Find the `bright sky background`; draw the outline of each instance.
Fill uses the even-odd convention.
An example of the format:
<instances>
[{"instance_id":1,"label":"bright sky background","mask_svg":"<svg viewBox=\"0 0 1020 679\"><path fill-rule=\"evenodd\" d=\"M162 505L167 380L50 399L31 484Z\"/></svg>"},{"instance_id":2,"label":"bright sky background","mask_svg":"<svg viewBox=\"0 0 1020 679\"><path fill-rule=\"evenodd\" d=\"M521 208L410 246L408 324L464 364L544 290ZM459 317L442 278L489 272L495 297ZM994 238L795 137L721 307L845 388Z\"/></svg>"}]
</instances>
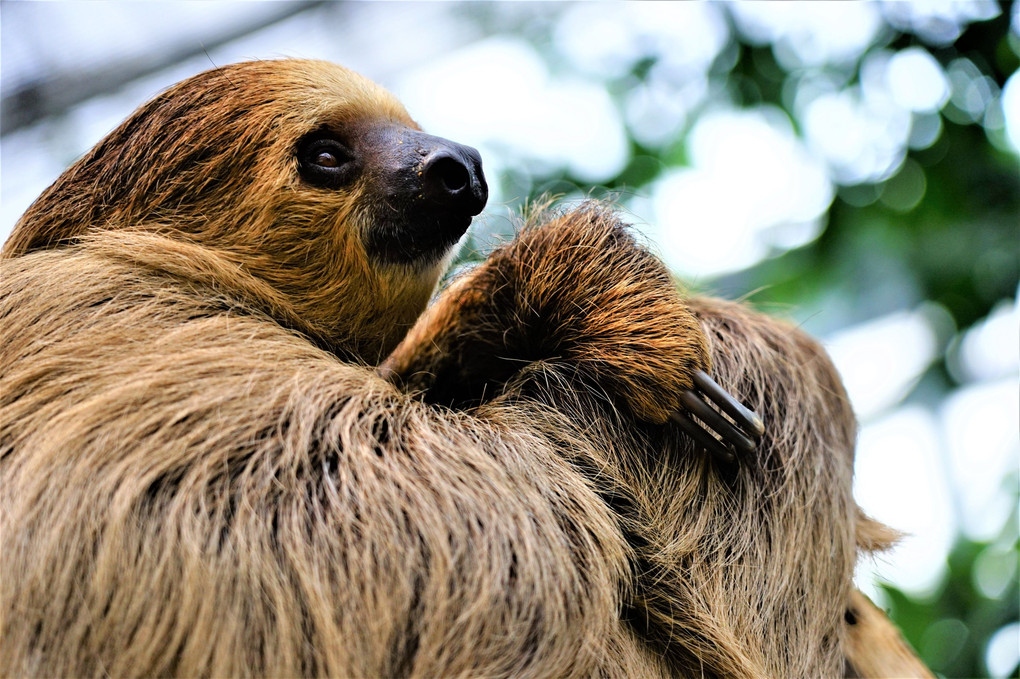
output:
<instances>
[{"instance_id":1,"label":"bright sky background","mask_svg":"<svg viewBox=\"0 0 1020 679\"><path fill-rule=\"evenodd\" d=\"M627 130L649 147L662 146L690 124L688 165L668 171L647 191L622 196L624 205L674 269L697 280L737 270L817 238L837 186L882 180L901 170L907 150L930 146L942 131L938 111L951 102L953 115L985 122L1000 147L1020 148L1020 81L1015 73L1001 91L964 59L944 70L923 46L895 53L877 48L864 57L860 82L848 86L839 74L881 39L885 21L917 31L934 43L950 44L965 23L997 13L994 2L745 3L734 10L737 29L754 42L772 45L779 62L801 74L791 105L796 121L772 106L735 110L708 87L707 69L726 49L730 30L718 3L573 4L556 9L524 3L499 6L511 18L542 11L556 19L553 48L559 59L554 69L528 41L509 33L483 33L449 4L351 4L332 23L307 12L80 106L61 119L41 122L0 139L0 241L32 199L72 161L146 99L181 78L211 66L252 57L294 56L326 58L355 68L392 89L426 130L479 147L490 178L504 172L567 168L594 186L619 172L630 159ZM842 374L862 423L855 490L859 502L875 517L911 534L895 551L861 571L860 584L872 594L874 573L914 593L932 590L944 572L944 561L957 526L973 538L990 539L1013 506L1002 475L1020 466L1017 387L1020 315L1015 300L1004 300L1001 309L955 344L954 362L967 385L937 409L899 403L934 358L945 311L928 306L902 310L823 338ZM7 90L40 74L210 38L223 28L271 9L272 3L52 3L4 3L2 28L3 86ZM622 73L650 54L660 58L644 82L635 82L618 107L601 82L603 77ZM492 180L493 194L480 229L500 230L511 197ZM927 190L920 172L903 202L916 204ZM989 567L988 586L993 589L1004 571ZM1013 32L1018 31L1018 10L1013 6Z\"/></svg>"}]
</instances>

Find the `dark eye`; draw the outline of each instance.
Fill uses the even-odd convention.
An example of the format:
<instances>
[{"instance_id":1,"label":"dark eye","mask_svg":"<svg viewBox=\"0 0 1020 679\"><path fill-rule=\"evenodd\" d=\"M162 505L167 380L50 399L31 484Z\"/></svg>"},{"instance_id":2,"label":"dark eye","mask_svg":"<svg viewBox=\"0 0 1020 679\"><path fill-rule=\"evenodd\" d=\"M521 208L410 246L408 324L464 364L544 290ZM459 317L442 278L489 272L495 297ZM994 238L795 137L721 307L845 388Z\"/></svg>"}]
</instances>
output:
<instances>
[{"instance_id":1,"label":"dark eye","mask_svg":"<svg viewBox=\"0 0 1020 679\"><path fill-rule=\"evenodd\" d=\"M319 152L313 160L313 164L324 168L332 168L339 167L341 162L335 152L323 150Z\"/></svg>"},{"instance_id":2,"label":"dark eye","mask_svg":"<svg viewBox=\"0 0 1020 679\"><path fill-rule=\"evenodd\" d=\"M353 179L357 168L354 156L344 144L332 137L317 133L301 140L298 145L297 156L299 173L304 180L313 185L325 188L338 188Z\"/></svg>"}]
</instances>

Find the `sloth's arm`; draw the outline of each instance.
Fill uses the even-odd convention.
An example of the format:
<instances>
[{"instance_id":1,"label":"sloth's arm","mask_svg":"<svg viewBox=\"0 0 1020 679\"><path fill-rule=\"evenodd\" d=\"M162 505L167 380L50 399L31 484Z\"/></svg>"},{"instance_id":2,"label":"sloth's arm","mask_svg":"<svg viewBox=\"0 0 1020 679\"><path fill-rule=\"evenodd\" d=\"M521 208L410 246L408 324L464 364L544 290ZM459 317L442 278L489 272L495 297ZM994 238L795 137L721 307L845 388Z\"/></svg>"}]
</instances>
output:
<instances>
[{"instance_id":1,"label":"sloth's arm","mask_svg":"<svg viewBox=\"0 0 1020 679\"><path fill-rule=\"evenodd\" d=\"M421 392L426 401L458 407L474 406L500 394L508 380L522 369L538 361L554 361L626 405L633 414L648 422L661 423L681 407L681 393L693 388L696 372L709 369L709 360L701 327L682 299L667 269L633 239L624 226L609 212L591 206L559 217L537 228L529 229L447 290L427 312L379 370L384 376L409 390Z\"/></svg>"}]
</instances>

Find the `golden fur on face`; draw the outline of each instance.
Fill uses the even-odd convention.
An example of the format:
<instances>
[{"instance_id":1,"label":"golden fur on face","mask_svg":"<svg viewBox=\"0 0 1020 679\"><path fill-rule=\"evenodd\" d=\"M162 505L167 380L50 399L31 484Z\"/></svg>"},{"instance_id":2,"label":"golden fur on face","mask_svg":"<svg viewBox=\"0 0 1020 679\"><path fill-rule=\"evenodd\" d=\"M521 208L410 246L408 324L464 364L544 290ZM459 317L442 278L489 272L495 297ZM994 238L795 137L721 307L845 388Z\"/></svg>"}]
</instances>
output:
<instances>
[{"instance_id":1,"label":"golden fur on face","mask_svg":"<svg viewBox=\"0 0 1020 679\"><path fill-rule=\"evenodd\" d=\"M371 175L332 193L309 189L295 172L294 144L315 128L413 124L392 97L350 71L319 62L277 61L233 65L194 77L146 105L57 181L22 218L0 261L0 676L816 677L842 674L846 608L857 544L878 548L884 536L860 516L851 496L854 420L838 377L819 345L796 329L736 304L681 296L667 270L602 206L542 217L447 290L407 334L433 287L439 264L407 266L374 262L363 245L384 201ZM718 467L666 420L696 369L710 369L722 386L763 415L769 426L756 457L733 468ZM408 336L377 371L364 365Z\"/></svg>"},{"instance_id":2,"label":"golden fur on face","mask_svg":"<svg viewBox=\"0 0 1020 679\"><path fill-rule=\"evenodd\" d=\"M392 348L427 303L444 265L441 260L422 267L374 267L366 260L363 242L385 197L378 194L368 171L343 190L324 191L303 182L295 169L294 146L308 132L325 127L347 131L394 124L419 129L399 102L383 89L352 71L325 62L285 60L235 64L204 73L178 84L142 107L47 189L19 221L3 252L10 256L72 243L100 232L112 231L159 235L174 241L168 246L181 249L181 265L192 259L195 269L237 270L230 278L251 278L250 284L268 284L277 305L286 306L302 323L296 328L312 335L332 349L375 360ZM179 274L202 277L201 270Z\"/></svg>"}]
</instances>

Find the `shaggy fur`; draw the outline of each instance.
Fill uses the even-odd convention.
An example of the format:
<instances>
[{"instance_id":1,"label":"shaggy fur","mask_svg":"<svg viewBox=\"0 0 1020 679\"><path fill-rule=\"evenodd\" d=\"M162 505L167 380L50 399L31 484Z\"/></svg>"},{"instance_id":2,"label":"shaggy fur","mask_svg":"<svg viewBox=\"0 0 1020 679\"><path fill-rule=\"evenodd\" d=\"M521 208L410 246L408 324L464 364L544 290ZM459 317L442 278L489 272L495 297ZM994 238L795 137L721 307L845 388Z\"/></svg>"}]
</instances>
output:
<instances>
[{"instance_id":1,"label":"shaggy fur","mask_svg":"<svg viewBox=\"0 0 1020 679\"><path fill-rule=\"evenodd\" d=\"M391 350L430 296L440 265L401 267L372 264L360 246L382 202L370 175L335 193L308 190L295 175L292 149L299 136L323 124L357 127L378 119L414 126L392 97L347 70L317 62L285 61L233 65L186 81L147 105L62 176L24 216L0 258L0 676L693 677L835 676L842 672L843 612L850 594L856 531L873 543L850 495L854 421L838 378L819 346L794 328L727 302L681 298L667 272L605 209L594 206L542 219L443 294L378 371L366 365ZM768 427L757 456L734 469L717 467L665 420L700 367L764 417Z\"/></svg>"},{"instance_id":2,"label":"shaggy fur","mask_svg":"<svg viewBox=\"0 0 1020 679\"><path fill-rule=\"evenodd\" d=\"M171 238L169 257L180 258L182 271L204 285L248 297L255 305L271 306L273 315L328 350L379 360L397 343L424 308L444 267L440 262L413 272L400 267L373 267L366 261L362 244L380 214L388 209L377 181L379 148L360 148L368 166L354 185L333 193L306 185L297 175L293 150L301 136L323 126L340 130L352 145L372 136L362 133L388 123L418 129L400 103L389 93L353 72L325 62L286 60L237 64L205 72L174 87L145 105L58 178L23 215L2 251L9 256L60 246L97 231L137 231ZM195 248L216 254L206 270L189 262Z\"/></svg>"},{"instance_id":3,"label":"shaggy fur","mask_svg":"<svg viewBox=\"0 0 1020 679\"><path fill-rule=\"evenodd\" d=\"M878 526L856 512L850 491L856 423L839 379L820 346L797 329L732 303L696 297L680 303L661 265L630 241L608 214L593 210L566 215L524 235L450 289L427 313L382 368L432 401L462 405L457 399L487 391L498 395L489 403L537 409L531 421L559 439L561 450L610 507L630 550L622 617L654 648L668 671L681 676L834 676L842 670L840 645L855 556L855 525L868 547L881 547L887 539ZM644 424L661 421L676 404L670 399L687 382L689 365L704 365L707 348L716 379L769 423L758 456L736 470L715 468L677 429ZM479 375L506 375L511 365L527 365L506 383L489 380L479 389ZM699 322L692 330L687 313Z\"/></svg>"}]
</instances>

